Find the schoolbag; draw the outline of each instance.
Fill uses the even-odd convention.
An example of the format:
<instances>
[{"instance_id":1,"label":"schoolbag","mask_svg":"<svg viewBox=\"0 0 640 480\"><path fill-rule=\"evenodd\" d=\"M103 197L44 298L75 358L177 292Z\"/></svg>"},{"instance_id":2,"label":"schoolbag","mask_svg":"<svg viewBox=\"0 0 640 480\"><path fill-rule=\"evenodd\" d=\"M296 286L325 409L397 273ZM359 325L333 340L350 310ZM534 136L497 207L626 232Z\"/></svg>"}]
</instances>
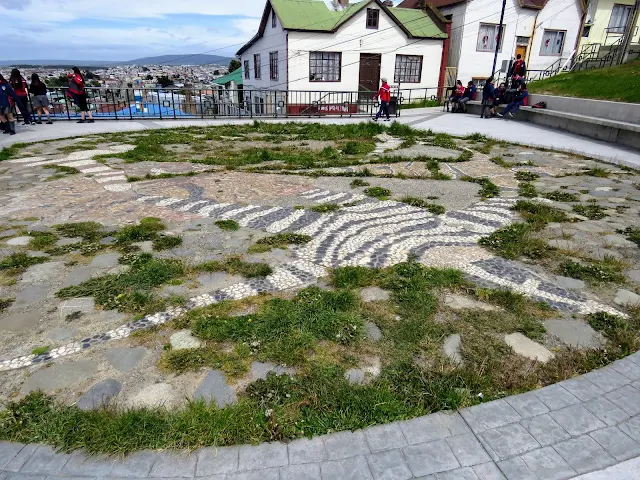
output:
<instances>
[{"instance_id":1,"label":"schoolbag","mask_svg":"<svg viewBox=\"0 0 640 480\"><path fill-rule=\"evenodd\" d=\"M547 105L546 106L546 102L542 101L541 101L532 106L532 108L537 109L545 109Z\"/></svg>"}]
</instances>

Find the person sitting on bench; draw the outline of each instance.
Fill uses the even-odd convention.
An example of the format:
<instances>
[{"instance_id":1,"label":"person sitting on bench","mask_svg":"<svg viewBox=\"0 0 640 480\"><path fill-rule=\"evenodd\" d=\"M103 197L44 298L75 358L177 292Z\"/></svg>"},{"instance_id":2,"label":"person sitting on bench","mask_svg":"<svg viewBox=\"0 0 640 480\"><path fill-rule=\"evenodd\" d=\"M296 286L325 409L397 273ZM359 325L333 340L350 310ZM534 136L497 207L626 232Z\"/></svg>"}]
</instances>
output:
<instances>
[{"instance_id":1,"label":"person sitting on bench","mask_svg":"<svg viewBox=\"0 0 640 480\"><path fill-rule=\"evenodd\" d=\"M453 93L449 98L448 101L451 106L451 111L456 113L458 106L458 102L462 97L464 93L465 89L462 84L461 80L457 80L456 83L455 89ZM448 111L448 105L447 108Z\"/></svg>"},{"instance_id":2,"label":"person sitting on bench","mask_svg":"<svg viewBox=\"0 0 640 480\"><path fill-rule=\"evenodd\" d=\"M502 118L506 115L513 117L515 113L519 110L520 106L526 105L526 100L528 96L528 92L525 83L521 83L518 87L515 98L508 104L503 112L499 114Z\"/></svg>"},{"instance_id":3,"label":"person sitting on bench","mask_svg":"<svg viewBox=\"0 0 640 480\"><path fill-rule=\"evenodd\" d=\"M495 117L497 113L497 108L500 104L504 103L506 92L506 88L505 83L501 83L495 90L494 95L493 106L491 110L491 117Z\"/></svg>"},{"instance_id":4,"label":"person sitting on bench","mask_svg":"<svg viewBox=\"0 0 640 480\"><path fill-rule=\"evenodd\" d=\"M459 106L463 113L467 113L467 108L466 103L470 100L474 100L477 92L477 87L470 80L467 87L464 91L462 97L459 101Z\"/></svg>"}]
</instances>

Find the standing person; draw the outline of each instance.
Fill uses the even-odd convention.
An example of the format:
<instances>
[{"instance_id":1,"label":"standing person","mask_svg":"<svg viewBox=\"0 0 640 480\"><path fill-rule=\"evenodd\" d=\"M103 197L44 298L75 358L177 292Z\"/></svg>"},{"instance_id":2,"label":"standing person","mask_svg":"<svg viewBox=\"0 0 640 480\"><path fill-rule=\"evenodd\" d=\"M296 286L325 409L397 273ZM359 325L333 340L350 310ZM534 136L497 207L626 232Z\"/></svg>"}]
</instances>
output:
<instances>
[{"instance_id":1,"label":"standing person","mask_svg":"<svg viewBox=\"0 0 640 480\"><path fill-rule=\"evenodd\" d=\"M382 114L386 114L386 119L383 121L390 121L389 109L389 104L391 96L390 93L390 88L385 77L381 78L382 85L376 95L373 96L380 99L380 106L379 110L374 118L374 121L378 121L378 120Z\"/></svg>"},{"instance_id":2,"label":"standing person","mask_svg":"<svg viewBox=\"0 0 640 480\"><path fill-rule=\"evenodd\" d=\"M466 103L470 100L474 100L477 90L477 88L473 82L469 81L467 86L464 90L462 96L459 101L459 106L463 113L467 113L467 108Z\"/></svg>"},{"instance_id":3,"label":"standing person","mask_svg":"<svg viewBox=\"0 0 640 480\"><path fill-rule=\"evenodd\" d=\"M32 123L29 111L29 95L27 83L18 69L14 68L11 72L9 81L18 99L16 103L19 110L23 117L23 125L31 125Z\"/></svg>"},{"instance_id":4,"label":"standing person","mask_svg":"<svg viewBox=\"0 0 640 480\"><path fill-rule=\"evenodd\" d=\"M93 123L94 120L92 115L88 108L87 101L84 78L78 67L73 67L73 73L68 74L69 82L69 88L67 93L73 100L80 111L81 119L76 123L85 123L85 112L89 118L88 123Z\"/></svg>"},{"instance_id":5,"label":"standing person","mask_svg":"<svg viewBox=\"0 0 640 480\"><path fill-rule=\"evenodd\" d=\"M503 117L508 114L510 117L514 117L514 113L518 111L520 107L524 105L527 97L528 97L528 92L525 83L521 83L518 88L517 93L515 97L507 106L503 112L499 116Z\"/></svg>"},{"instance_id":6,"label":"standing person","mask_svg":"<svg viewBox=\"0 0 640 480\"><path fill-rule=\"evenodd\" d=\"M495 98L495 90L493 77L489 77L486 81L483 90L482 101L481 118L490 118L489 113L493 107L494 102Z\"/></svg>"},{"instance_id":7,"label":"standing person","mask_svg":"<svg viewBox=\"0 0 640 480\"><path fill-rule=\"evenodd\" d=\"M30 89L32 94L34 95L33 100L33 108L37 111L38 119L35 123L42 124L42 116L43 110L46 117L46 124L50 124L54 123L50 119L50 113L48 109L49 101L47 94L47 86L41 81L36 73L33 73L31 77L31 82Z\"/></svg>"},{"instance_id":8,"label":"standing person","mask_svg":"<svg viewBox=\"0 0 640 480\"><path fill-rule=\"evenodd\" d=\"M13 115L12 106L12 100L17 103L18 102L18 98L13 89L10 83L6 81L4 77L0 73L0 123L3 127L2 129L4 134L15 135L15 126L16 122Z\"/></svg>"},{"instance_id":9,"label":"standing person","mask_svg":"<svg viewBox=\"0 0 640 480\"><path fill-rule=\"evenodd\" d=\"M520 82L525 80L526 74L526 63L522 58L521 54L517 54L515 62L512 65L509 75L512 79L513 85L515 85Z\"/></svg>"}]
</instances>

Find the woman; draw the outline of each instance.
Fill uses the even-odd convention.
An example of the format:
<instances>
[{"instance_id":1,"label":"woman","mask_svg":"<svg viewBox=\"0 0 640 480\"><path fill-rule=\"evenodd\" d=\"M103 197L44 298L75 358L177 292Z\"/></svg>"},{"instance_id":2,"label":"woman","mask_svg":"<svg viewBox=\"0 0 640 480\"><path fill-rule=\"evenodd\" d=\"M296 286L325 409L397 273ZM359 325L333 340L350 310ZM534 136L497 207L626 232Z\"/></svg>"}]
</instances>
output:
<instances>
[{"instance_id":1,"label":"woman","mask_svg":"<svg viewBox=\"0 0 640 480\"><path fill-rule=\"evenodd\" d=\"M465 88L459 78L456 82L455 89L452 94L449 98L449 104L451 104L451 110L454 114L458 109L458 103L464 94Z\"/></svg>"},{"instance_id":2,"label":"woman","mask_svg":"<svg viewBox=\"0 0 640 480\"><path fill-rule=\"evenodd\" d=\"M32 123L28 107L29 101L29 95L27 83L18 69L14 68L11 72L9 81L18 99L16 103L19 110L23 117L23 125L31 125Z\"/></svg>"},{"instance_id":3,"label":"woman","mask_svg":"<svg viewBox=\"0 0 640 480\"><path fill-rule=\"evenodd\" d=\"M12 101L17 102L18 98L9 82L6 81L4 77L0 73L0 129L6 134L15 135L15 125L16 123L13 115L12 106Z\"/></svg>"},{"instance_id":4,"label":"woman","mask_svg":"<svg viewBox=\"0 0 640 480\"><path fill-rule=\"evenodd\" d=\"M493 77L489 77L486 81L483 89L483 93L481 114L481 118L490 118L489 113L493 107L495 96L495 90Z\"/></svg>"},{"instance_id":5,"label":"woman","mask_svg":"<svg viewBox=\"0 0 640 480\"><path fill-rule=\"evenodd\" d=\"M34 95L32 104L38 115L38 120L34 123L42 124L42 116L43 110L46 117L46 124L50 124L54 123L50 119L50 113L47 107L48 107L50 103L47 94L47 86L41 81L36 73L33 73L31 77L31 82L30 89L32 94Z\"/></svg>"},{"instance_id":6,"label":"woman","mask_svg":"<svg viewBox=\"0 0 640 480\"><path fill-rule=\"evenodd\" d=\"M69 79L69 88L67 93L73 100L80 111L81 119L76 123L85 123L85 111L89 118L88 123L93 123L94 121L93 117L87 106L87 100L84 79L78 67L73 67L73 73L66 75Z\"/></svg>"}]
</instances>

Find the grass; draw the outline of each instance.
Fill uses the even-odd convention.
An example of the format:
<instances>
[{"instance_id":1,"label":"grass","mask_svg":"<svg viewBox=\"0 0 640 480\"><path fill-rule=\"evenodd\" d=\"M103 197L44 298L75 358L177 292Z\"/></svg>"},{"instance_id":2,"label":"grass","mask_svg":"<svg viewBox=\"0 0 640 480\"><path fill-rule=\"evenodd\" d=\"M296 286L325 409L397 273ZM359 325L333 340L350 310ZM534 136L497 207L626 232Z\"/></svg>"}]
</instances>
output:
<instances>
[{"instance_id":1,"label":"grass","mask_svg":"<svg viewBox=\"0 0 640 480\"><path fill-rule=\"evenodd\" d=\"M635 243L636 243L636 245L640 246L640 228L636 227L628 227L621 232L625 235L626 239Z\"/></svg>"},{"instance_id":2,"label":"grass","mask_svg":"<svg viewBox=\"0 0 640 480\"><path fill-rule=\"evenodd\" d=\"M32 250L45 250L54 245L58 241L58 237L54 234L50 232L31 231L26 233L30 236L33 237L28 244L28 248Z\"/></svg>"},{"instance_id":3,"label":"grass","mask_svg":"<svg viewBox=\"0 0 640 480\"><path fill-rule=\"evenodd\" d=\"M160 235L153 239L152 246L153 250L160 251L169 249L173 248L182 244L182 238L178 236L170 235Z\"/></svg>"},{"instance_id":4,"label":"grass","mask_svg":"<svg viewBox=\"0 0 640 480\"><path fill-rule=\"evenodd\" d=\"M529 182L537 179L541 176L540 175L536 173L522 170L524 171L519 171L515 173L515 179L521 181Z\"/></svg>"},{"instance_id":5,"label":"grass","mask_svg":"<svg viewBox=\"0 0 640 480\"><path fill-rule=\"evenodd\" d=\"M549 223L555 222L558 223L570 221L565 212L549 205L533 201L523 200L518 200L514 206L513 209L520 213L523 218L537 230L540 230Z\"/></svg>"},{"instance_id":6,"label":"grass","mask_svg":"<svg viewBox=\"0 0 640 480\"><path fill-rule=\"evenodd\" d=\"M598 220L606 217L605 208L595 204L591 204L587 205L583 204L579 204L572 207L573 211L582 216L586 217L591 220Z\"/></svg>"},{"instance_id":7,"label":"grass","mask_svg":"<svg viewBox=\"0 0 640 480\"><path fill-rule=\"evenodd\" d=\"M453 149L457 149L457 145L454 139L451 135L444 133L436 133L430 140L432 145L444 148Z\"/></svg>"},{"instance_id":8,"label":"grass","mask_svg":"<svg viewBox=\"0 0 640 480\"><path fill-rule=\"evenodd\" d=\"M351 188L363 187L370 186L370 183L360 179L354 179L350 184Z\"/></svg>"},{"instance_id":9,"label":"grass","mask_svg":"<svg viewBox=\"0 0 640 480\"><path fill-rule=\"evenodd\" d=\"M229 353L222 351L218 348L209 346L193 349L183 349L175 351L170 350L164 354L159 364L163 369L178 373L183 373L189 371L197 371L203 368L203 367L222 370L229 378L236 378L248 372L251 360L251 350L247 345L239 344Z\"/></svg>"},{"instance_id":10,"label":"grass","mask_svg":"<svg viewBox=\"0 0 640 480\"><path fill-rule=\"evenodd\" d=\"M615 259L609 258L605 258L604 260L594 261L587 263L580 263L570 260L564 262L559 266L558 273L565 276L587 281L591 283L611 282L618 283L624 282L625 278L623 272L625 264Z\"/></svg>"},{"instance_id":11,"label":"grass","mask_svg":"<svg viewBox=\"0 0 640 480\"><path fill-rule=\"evenodd\" d=\"M64 174L71 175L80 173L80 170L77 169L73 167L71 167L60 165L45 165L42 167L48 169L52 169L58 174Z\"/></svg>"},{"instance_id":12,"label":"grass","mask_svg":"<svg viewBox=\"0 0 640 480\"><path fill-rule=\"evenodd\" d=\"M548 94L605 100L636 103L640 103L640 59L620 65L611 67L562 74L546 79L529 83L528 88L531 93ZM620 82L620 78L628 78L629 82Z\"/></svg>"},{"instance_id":13,"label":"grass","mask_svg":"<svg viewBox=\"0 0 640 480\"><path fill-rule=\"evenodd\" d=\"M75 223L70 223L54 225L54 229L62 236L72 238L80 237L87 241L94 242L108 235L107 233L103 232L102 225L96 222L77 222Z\"/></svg>"},{"instance_id":14,"label":"grass","mask_svg":"<svg viewBox=\"0 0 640 480\"><path fill-rule=\"evenodd\" d=\"M236 221L232 220L219 220L214 222L214 224L220 228L221 230L230 231L236 231L240 229L240 226Z\"/></svg>"},{"instance_id":15,"label":"grass","mask_svg":"<svg viewBox=\"0 0 640 480\"><path fill-rule=\"evenodd\" d=\"M17 252L9 255L0 260L0 271L6 271L10 275L17 275L25 271L28 267L48 261L47 257L41 257L29 256L28 254L21 252Z\"/></svg>"},{"instance_id":16,"label":"grass","mask_svg":"<svg viewBox=\"0 0 640 480\"><path fill-rule=\"evenodd\" d=\"M490 198L494 197L499 196L500 190L498 186L493 183L490 179L486 178L476 178L468 176L463 176L459 180L475 183L481 185L481 190L480 188L479 195L483 198Z\"/></svg>"},{"instance_id":17,"label":"grass","mask_svg":"<svg viewBox=\"0 0 640 480\"><path fill-rule=\"evenodd\" d=\"M140 220L138 224L123 227L120 231L115 234L116 242L119 244L127 244L144 241L155 240L158 236L158 232L164 230L165 226L159 218L151 217L147 217Z\"/></svg>"},{"instance_id":18,"label":"grass","mask_svg":"<svg viewBox=\"0 0 640 480\"><path fill-rule=\"evenodd\" d=\"M381 187L371 187L364 190L365 195L382 200L387 200L392 193L389 189Z\"/></svg>"},{"instance_id":19,"label":"grass","mask_svg":"<svg viewBox=\"0 0 640 480\"><path fill-rule=\"evenodd\" d=\"M0 161L8 160L17 157L18 155L28 144L24 143L14 143L12 146L5 147L0 150Z\"/></svg>"},{"instance_id":20,"label":"grass","mask_svg":"<svg viewBox=\"0 0 640 480\"><path fill-rule=\"evenodd\" d=\"M12 305L15 300L15 298L0 298L0 312L8 308Z\"/></svg>"},{"instance_id":21,"label":"grass","mask_svg":"<svg viewBox=\"0 0 640 480\"><path fill-rule=\"evenodd\" d=\"M251 253L259 253L269 251L274 248L285 249L290 245L299 245L307 243L311 241L312 237L306 235L291 233L281 233L259 239L255 244L249 247L248 252Z\"/></svg>"},{"instance_id":22,"label":"grass","mask_svg":"<svg viewBox=\"0 0 640 480\"><path fill-rule=\"evenodd\" d=\"M205 262L197 266L197 270L210 272L223 271L233 275L237 274L248 278L259 277L264 277L272 273L271 267L267 263L251 262L244 262L240 256L232 256L222 261L211 261Z\"/></svg>"},{"instance_id":23,"label":"grass","mask_svg":"<svg viewBox=\"0 0 640 480\"><path fill-rule=\"evenodd\" d=\"M530 198L537 197L538 193L534 185L530 183L526 182L525 182L518 184L518 190L519 196Z\"/></svg>"},{"instance_id":24,"label":"grass","mask_svg":"<svg viewBox=\"0 0 640 480\"><path fill-rule=\"evenodd\" d=\"M32 350L31 354L34 355L42 355L47 353L50 351L50 347L48 346L40 346L42 347L37 347Z\"/></svg>"},{"instance_id":25,"label":"grass","mask_svg":"<svg viewBox=\"0 0 640 480\"><path fill-rule=\"evenodd\" d=\"M400 201L409 205L419 208L425 209L431 213L438 215L444 214L446 210L444 206L432 203L427 202L422 199L417 197L405 196Z\"/></svg>"},{"instance_id":26,"label":"grass","mask_svg":"<svg viewBox=\"0 0 640 480\"><path fill-rule=\"evenodd\" d=\"M413 101L409 103L404 103L400 106L402 110L407 109L423 108L436 107L442 105L438 100L426 99L421 99L423 100Z\"/></svg>"},{"instance_id":27,"label":"grass","mask_svg":"<svg viewBox=\"0 0 640 480\"><path fill-rule=\"evenodd\" d=\"M555 191L544 193L543 196L544 197L551 200L563 202L576 202L580 200L578 195L558 190Z\"/></svg>"},{"instance_id":28,"label":"grass","mask_svg":"<svg viewBox=\"0 0 640 480\"><path fill-rule=\"evenodd\" d=\"M542 240L534 237L535 230L530 223L515 223L500 229L487 236L483 237L479 240L479 244L486 247L501 256L508 259L516 259L522 257L526 257L532 259L539 259L548 255L550 249L546 243Z\"/></svg>"},{"instance_id":29,"label":"grass","mask_svg":"<svg viewBox=\"0 0 640 480\"><path fill-rule=\"evenodd\" d=\"M340 209L340 205L336 204L327 203L323 204L319 204L314 206L309 209L314 212L323 214L324 213L331 213L336 211Z\"/></svg>"},{"instance_id":30,"label":"grass","mask_svg":"<svg viewBox=\"0 0 640 480\"><path fill-rule=\"evenodd\" d=\"M608 178L611 172L607 170L602 168L596 167L597 168L593 168L585 170L584 170L577 175L584 175L597 177L602 178Z\"/></svg>"}]
</instances>

